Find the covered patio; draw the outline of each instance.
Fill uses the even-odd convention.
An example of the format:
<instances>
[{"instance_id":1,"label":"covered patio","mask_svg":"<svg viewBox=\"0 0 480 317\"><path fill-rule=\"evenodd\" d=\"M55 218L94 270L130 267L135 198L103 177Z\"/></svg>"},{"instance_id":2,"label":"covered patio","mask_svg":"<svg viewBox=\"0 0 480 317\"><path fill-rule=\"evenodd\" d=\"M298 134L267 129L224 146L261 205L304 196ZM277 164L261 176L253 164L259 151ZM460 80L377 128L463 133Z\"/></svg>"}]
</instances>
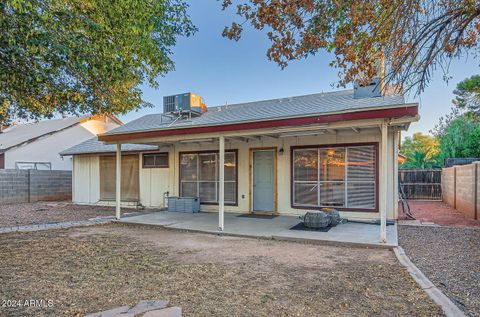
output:
<instances>
[{"instance_id":1,"label":"covered patio","mask_svg":"<svg viewBox=\"0 0 480 317\"><path fill-rule=\"evenodd\" d=\"M177 213L161 211L146 214L123 217L118 221L122 223L150 225L166 228L216 234L293 241L304 243L325 244L365 247L375 247L392 248L398 245L396 224L386 226L386 244L378 240L379 225L349 222L333 227L327 232L294 230L289 229L301 221L296 216L277 216L270 219L264 219L243 217L238 213L225 213L224 219L229 225L225 227L223 231L218 231L218 214L209 212L203 213Z\"/></svg>"},{"instance_id":2,"label":"covered patio","mask_svg":"<svg viewBox=\"0 0 480 317\"><path fill-rule=\"evenodd\" d=\"M387 167L388 155L387 143L392 140L391 150L397 148L399 130L406 129L412 118L385 119L380 118L373 120L359 120L354 123L350 122L322 124L317 124L313 126L280 128L264 130L252 130L229 133L223 133L219 136L208 135L200 137L196 135L164 136L157 137L152 140L134 140L138 143L155 145L161 148L174 149L179 146L187 146L210 147L218 149L218 166L225 166L226 149L237 148L241 145L257 149L273 149L283 151L283 146L277 146L288 140L297 140L301 138L348 138L353 132L353 137L358 137L364 134L379 135L379 145L378 154L379 158L378 171L379 176L378 193L378 218L380 225L353 223L345 224L326 233L288 230L300 221L294 215L280 216L270 220L238 218L239 212L225 212L225 169L219 168L218 172L218 206L211 206L213 212L193 215L162 212L131 218L121 219L121 204L122 200L120 188L121 178L122 143L116 143L116 218L120 221L164 226L173 228L215 233L220 233L280 239L296 239L329 242L338 241L344 243L372 246L383 245L387 247L397 246L396 227L387 225L387 175L389 171ZM268 147L256 147L257 143ZM278 210L273 213L278 215Z\"/></svg>"},{"instance_id":3,"label":"covered patio","mask_svg":"<svg viewBox=\"0 0 480 317\"><path fill-rule=\"evenodd\" d=\"M397 158L400 133L408 129L410 123L418 120L418 104L406 104L402 95L361 97L351 90L341 91L215 107L203 112L182 111L172 112L164 103L164 113L143 117L98 137L99 142L115 146L115 194L116 217L118 221L156 224L181 229L272 238L313 240L389 246L396 245L395 226L387 226L387 220L397 220ZM199 197L202 213L195 215L159 213L122 220L122 153L128 144L156 146L158 156L162 155L164 163L157 166L157 157L153 162L141 152L139 201L145 206L167 208L165 201L152 206L151 201L164 197ZM353 220L376 220L379 225L364 224L352 222L323 233L289 230L306 211L333 208L339 211L342 218ZM276 217L268 220L236 217L239 213L248 214L267 213Z\"/></svg>"}]
</instances>

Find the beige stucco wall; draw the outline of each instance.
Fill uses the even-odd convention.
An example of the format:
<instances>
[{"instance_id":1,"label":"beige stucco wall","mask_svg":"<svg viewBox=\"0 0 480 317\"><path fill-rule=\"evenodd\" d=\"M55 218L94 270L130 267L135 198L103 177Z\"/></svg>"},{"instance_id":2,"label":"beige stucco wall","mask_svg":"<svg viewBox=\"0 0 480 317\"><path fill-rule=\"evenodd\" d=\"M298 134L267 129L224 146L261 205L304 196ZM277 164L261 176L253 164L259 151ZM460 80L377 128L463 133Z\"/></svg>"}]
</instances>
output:
<instances>
[{"instance_id":1,"label":"beige stucco wall","mask_svg":"<svg viewBox=\"0 0 480 317\"><path fill-rule=\"evenodd\" d=\"M278 153L277 157L278 203L278 212L282 214L303 214L305 210L292 208L290 201L290 153L290 147L298 145L334 144L351 143L380 142L381 138L380 130L375 128L361 130L359 134L352 131L339 131L335 133L316 136L293 137L276 139L264 138L247 142L236 141L226 143L226 149L238 149L238 206L226 206L224 210L234 212L246 212L250 210L249 170L250 148L275 147L284 149L283 154ZM139 161L140 167L140 202L147 207L163 207L163 194L167 191L172 195L179 195L179 152L194 151L217 150L219 146L215 143L187 144L175 143L177 144L159 148L163 152L169 152L169 168L142 169L141 156ZM92 164L98 166L98 159L87 159L83 156L76 156L74 174L74 201L82 203L98 203L99 193L92 193L99 190L99 176ZM395 132L389 132L387 148L387 197L388 219L397 219L397 190L395 173L397 173L396 154L394 143ZM342 216L350 218L359 218L366 219L379 218L379 214L372 212L342 212ZM202 211L217 211L219 206L202 205ZM86 178L89 178L90 185L86 186ZM89 169L81 165L91 164ZM87 171L91 172L87 177Z\"/></svg>"}]
</instances>

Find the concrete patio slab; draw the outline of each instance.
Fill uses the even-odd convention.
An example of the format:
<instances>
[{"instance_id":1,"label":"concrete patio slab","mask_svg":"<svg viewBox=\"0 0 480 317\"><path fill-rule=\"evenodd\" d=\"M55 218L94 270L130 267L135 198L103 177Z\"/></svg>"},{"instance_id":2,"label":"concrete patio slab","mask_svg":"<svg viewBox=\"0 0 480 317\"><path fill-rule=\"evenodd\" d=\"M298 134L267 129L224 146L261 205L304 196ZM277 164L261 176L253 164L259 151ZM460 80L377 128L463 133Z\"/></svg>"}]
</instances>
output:
<instances>
[{"instance_id":1,"label":"concrete patio slab","mask_svg":"<svg viewBox=\"0 0 480 317\"><path fill-rule=\"evenodd\" d=\"M218 214L212 212L192 213L180 213L160 211L147 214L122 218L119 222L123 223L151 225L167 228L200 232L215 234L282 240L310 243L371 247L392 248L398 246L397 228L396 224L387 226L387 243L380 243L380 225L348 222L332 228L327 232L289 230L301 221L296 216L280 216L270 219L265 219L238 217L240 213L225 213L225 226L224 231L218 231Z\"/></svg>"}]
</instances>

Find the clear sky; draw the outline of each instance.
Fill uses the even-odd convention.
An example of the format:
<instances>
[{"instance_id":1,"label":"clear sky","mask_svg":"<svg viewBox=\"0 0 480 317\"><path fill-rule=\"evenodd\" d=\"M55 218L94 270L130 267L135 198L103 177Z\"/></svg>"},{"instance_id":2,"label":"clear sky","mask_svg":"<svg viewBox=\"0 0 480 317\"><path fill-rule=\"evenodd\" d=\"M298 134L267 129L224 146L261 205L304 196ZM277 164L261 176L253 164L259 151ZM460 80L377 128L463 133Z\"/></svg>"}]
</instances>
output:
<instances>
[{"instance_id":1,"label":"clear sky","mask_svg":"<svg viewBox=\"0 0 480 317\"><path fill-rule=\"evenodd\" d=\"M235 42L222 37L221 34L224 27L236 19L233 8L227 11L221 11L221 1L209 0L191 1L189 12L193 22L199 30L196 34L188 38L180 38L173 50L172 58L176 66L174 71L159 79L159 88L155 90L147 86L142 87L144 100L153 103L156 108L144 108L120 117L125 123L143 115L162 111L162 96L192 91L201 95L209 106L213 106L243 102L292 96L336 90L335 85L338 79L337 74L338 70L328 67L332 57L324 53L312 56L305 60L295 61L283 70L275 63L268 60L265 53L270 44L264 33L247 28L239 42ZM437 123L439 117L449 112L452 105L453 93L456 83L471 75L480 73L478 62L471 59L453 60L448 74L451 78L448 83L443 80L443 74L440 70L435 72L433 80L425 92L418 97L408 96L409 101L419 101L421 120L410 127L408 135L418 131L427 132Z\"/></svg>"}]
</instances>

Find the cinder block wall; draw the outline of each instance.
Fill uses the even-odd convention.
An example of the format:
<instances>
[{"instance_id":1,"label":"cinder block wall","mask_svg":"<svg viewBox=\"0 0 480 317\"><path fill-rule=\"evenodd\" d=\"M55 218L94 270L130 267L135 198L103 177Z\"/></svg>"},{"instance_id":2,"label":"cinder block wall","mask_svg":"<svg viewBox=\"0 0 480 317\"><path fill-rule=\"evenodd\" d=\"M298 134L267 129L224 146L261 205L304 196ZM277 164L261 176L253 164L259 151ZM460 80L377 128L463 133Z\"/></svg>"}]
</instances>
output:
<instances>
[{"instance_id":1,"label":"cinder block wall","mask_svg":"<svg viewBox=\"0 0 480 317\"><path fill-rule=\"evenodd\" d=\"M454 173L455 173L454 167L449 167L451 168L446 168L442 169L442 197L444 202L452 206L453 207L455 207L455 177Z\"/></svg>"},{"instance_id":2,"label":"cinder block wall","mask_svg":"<svg viewBox=\"0 0 480 317\"><path fill-rule=\"evenodd\" d=\"M0 203L18 203L25 202L46 201L71 200L72 194L72 175L71 171L48 171L26 170L0 170Z\"/></svg>"},{"instance_id":3,"label":"cinder block wall","mask_svg":"<svg viewBox=\"0 0 480 317\"><path fill-rule=\"evenodd\" d=\"M30 201L48 201L71 200L72 196L72 171L44 171L30 170Z\"/></svg>"},{"instance_id":4,"label":"cinder block wall","mask_svg":"<svg viewBox=\"0 0 480 317\"><path fill-rule=\"evenodd\" d=\"M476 175L475 168L475 164L468 164L470 165L456 166L456 201L455 205L457 210L461 211L465 216L466 218L475 219L475 196L476 194L475 189Z\"/></svg>"},{"instance_id":5,"label":"cinder block wall","mask_svg":"<svg viewBox=\"0 0 480 317\"><path fill-rule=\"evenodd\" d=\"M477 171L477 175L476 182L477 180L476 191L476 219L480 219L480 163L477 162L477 168L476 173Z\"/></svg>"},{"instance_id":6,"label":"cinder block wall","mask_svg":"<svg viewBox=\"0 0 480 317\"><path fill-rule=\"evenodd\" d=\"M24 170L0 170L0 203L11 203L28 202L29 194L28 175L28 171Z\"/></svg>"},{"instance_id":7,"label":"cinder block wall","mask_svg":"<svg viewBox=\"0 0 480 317\"><path fill-rule=\"evenodd\" d=\"M466 218L475 219L480 219L480 163L476 162L471 164L442 169L442 189L444 202L448 204L464 214Z\"/></svg>"}]
</instances>

